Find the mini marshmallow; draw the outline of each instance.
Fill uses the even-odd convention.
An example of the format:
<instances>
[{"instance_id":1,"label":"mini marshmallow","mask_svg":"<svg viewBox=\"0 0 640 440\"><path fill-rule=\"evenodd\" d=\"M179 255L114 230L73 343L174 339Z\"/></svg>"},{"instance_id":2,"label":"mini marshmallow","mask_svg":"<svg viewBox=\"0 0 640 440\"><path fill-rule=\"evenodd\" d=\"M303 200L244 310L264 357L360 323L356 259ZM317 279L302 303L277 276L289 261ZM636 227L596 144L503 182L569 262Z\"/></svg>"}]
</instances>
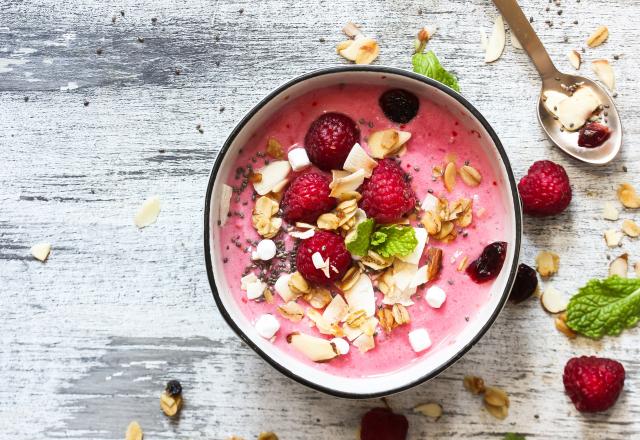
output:
<instances>
[{"instance_id":1,"label":"mini marshmallow","mask_svg":"<svg viewBox=\"0 0 640 440\"><path fill-rule=\"evenodd\" d=\"M446 294L444 290L438 286L435 285L428 288L426 293L425 298L428 304L433 308L440 308L446 299Z\"/></svg>"},{"instance_id":2,"label":"mini marshmallow","mask_svg":"<svg viewBox=\"0 0 640 440\"><path fill-rule=\"evenodd\" d=\"M341 338L334 338L329 342L332 342L335 346L339 354L344 355L348 354L350 348L349 344L345 339Z\"/></svg>"},{"instance_id":3,"label":"mini marshmallow","mask_svg":"<svg viewBox=\"0 0 640 440\"><path fill-rule=\"evenodd\" d=\"M255 326L257 333L262 337L266 339L271 339L279 329L280 327L279 321L271 314L264 314L256 321Z\"/></svg>"},{"instance_id":4,"label":"mini marshmallow","mask_svg":"<svg viewBox=\"0 0 640 440\"><path fill-rule=\"evenodd\" d=\"M247 298L253 300L259 298L263 295L265 290L266 290L267 286L263 281L257 280L257 281L247 284L246 292L247 294Z\"/></svg>"},{"instance_id":5,"label":"mini marshmallow","mask_svg":"<svg viewBox=\"0 0 640 440\"><path fill-rule=\"evenodd\" d=\"M288 283L291 278L291 274L282 274L276 281L274 285L274 289L286 303L295 299L297 295L292 292L290 288Z\"/></svg>"},{"instance_id":6,"label":"mini marshmallow","mask_svg":"<svg viewBox=\"0 0 640 440\"><path fill-rule=\"evenodd\" d=\"M305 149L298 147L291 149L288 153L288 159L293 171L299 171L311 165L311 163Z\"/></svg>"},{"instance_id":7,"label":"mini marshmallow","mask_svg":"<svg viewBox=\"0 0 640 440\"><path fill-rule=\"evenodd\" d=\"M433 195L434 194L428 193L425 197L421 205L422 210L427 211L431 211L435 212L438 206L439 202L438 198Z\"/></svg>"},{"instance_id":8,"label":"mini marshmallow","mask_svg":"<svg viewBox=\"0 0 640 440\"><path fill-rule=\"evenodd\" d=\"M267 239L262 239L258 244L254 253L252 253L252 258L255 254L255 258L252 259L259 259L265 261L267 261L275 257L277 250L276 246L273 240Z\"/></svg>"},{"instance_id":9,"label":"mini marshmallow","mask_svg":"<svg viewBox=\"0 0 640 440\"><path fill-rule=\"evenodd\" d=\"M419 352L423 351L427 349L431 346L431 341L428 333L426 329L422 328L411 331L409 334L409 341L412 347L415 352Z\"/></svg>"}]
</instances>

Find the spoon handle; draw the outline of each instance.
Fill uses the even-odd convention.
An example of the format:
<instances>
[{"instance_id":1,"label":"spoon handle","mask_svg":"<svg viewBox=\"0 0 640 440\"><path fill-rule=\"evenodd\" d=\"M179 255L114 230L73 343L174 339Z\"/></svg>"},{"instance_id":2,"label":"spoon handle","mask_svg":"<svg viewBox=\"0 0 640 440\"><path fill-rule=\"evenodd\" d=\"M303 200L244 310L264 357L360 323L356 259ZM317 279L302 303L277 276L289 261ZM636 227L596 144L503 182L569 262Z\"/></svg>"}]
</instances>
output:
<instances>
[{"instance_id":1,"label":"spoon handle","mask_svg":"<svg viewBox=\"0 0 640 440\"><path fill-rule=\"evenodd\" d=\"M558 72L547 52L516 0L493 0L493 1L510 27L512 34L516 36L523 48L528 54L543 80L557 76Z\"/></svg>"}]
</instances>

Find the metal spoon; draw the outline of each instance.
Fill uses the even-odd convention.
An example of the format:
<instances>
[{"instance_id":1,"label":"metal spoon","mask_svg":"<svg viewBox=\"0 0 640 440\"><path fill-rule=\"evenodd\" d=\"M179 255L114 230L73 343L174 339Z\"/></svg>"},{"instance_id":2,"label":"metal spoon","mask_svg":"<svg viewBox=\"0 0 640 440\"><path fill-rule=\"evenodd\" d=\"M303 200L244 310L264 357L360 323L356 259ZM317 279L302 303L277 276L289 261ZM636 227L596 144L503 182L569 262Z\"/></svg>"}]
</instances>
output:
<instances>
[{"instance_id":1,"label":"metal spoon","mask_svg":"<svg viewBox=\"0 0 640 440\"><path fill-rule=\"evenodd\" d=\"M564 74L557 70L544 47L518 4L516 0L493 0L511 29L534 64L542 79L542 88L538 108L538 119L545 132L555 145L570 155L585 162L595 164L605 164L612 160L620 150L622 141L622 126L613 100L606 90L595 82L580 76ZM578 133L565 130L561 130L562 126L544 106L543 97L544 92L552 90L567 93L563 87L574 87L580 84L591 88L602 104L606 113L607 124L611 131L609 139L602 145L596 148L584 148L578 146Z\"/></svg>"}]
</instances>

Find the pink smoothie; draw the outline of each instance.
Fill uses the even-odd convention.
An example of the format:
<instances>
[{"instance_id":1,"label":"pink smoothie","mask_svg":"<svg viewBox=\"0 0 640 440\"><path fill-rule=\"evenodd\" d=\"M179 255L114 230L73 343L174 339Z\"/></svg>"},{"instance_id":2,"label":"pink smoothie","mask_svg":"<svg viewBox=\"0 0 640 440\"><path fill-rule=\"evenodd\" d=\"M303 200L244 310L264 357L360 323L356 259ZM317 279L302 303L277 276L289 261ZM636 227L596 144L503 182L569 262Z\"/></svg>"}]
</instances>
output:
<instances>
[{"instance_id":1,"label":"pink smoothie","mask_svg":"<svg viewBox=\"0 0 640 440\"><path fill-rule=\"evenodd\" d=\"M281 326L273 341L276 346L291 356L326 372L341 376L358 377L378 375L404 368L422 356L429 356L456 340L462 329L472 321L480 308L488 302L492 282L477 284L457 268L463 255L467 255L470 261L476 258L488 243L505 240L503 222L507 212L497 189L506 183L493 174L488 158L482 153L478 132L468 129L453 113L421 97L419 113L408 124L398 125L387 119L378 105L378 99L385 87L347 84L313 91L289 102L263 126L258 129L236 159L236 165L224 182L235 188L242 188L243 175L235 169L252 165L256 170L265 164L264 150L268 139L275 138L286 148L294 144L303 145L306 132L311 122L324 112L341 112L358 122L361 130L361 145L367 150L367 136L373 131L396 128L413 133L405 153L400 159L403 168L413 177L412 184L420 202L431 189L436 196L443 194L451 201L462 197L473 198L474 221L453 242L445 244L430 238L425 251L431 245L443 248L443 268L437 280L421 286L412 298L415 304L408 307L412 323L395 328L389 335L380 328L375 337L376 347L364 354L352 345L349 353L325 363L313 363L286 343L286 334L297 331L327 338L310 325L306 317L299 323L290 322L277 314L276 307L284 302L274 293L274 303L251 301L240 287L240 279L248 266L252 264L249 247L256 249L254 243L261 239L251 224L252 198L253 189L250 182L241 192L234 191L230 207L231 216L218 235L225 260L224 271L240 310L253 322L267 312L277 317ZM445 162L453 154L459 164L466 161L482 173L482 183L474 189L465 185L459 179L453 193L446 193L441 179L432 180L432 168ZM408 340L408 332L418 328L426 328L433 343L428 350L415 354ZM426 289L432 285L438 285L447 293L447 299L440 309L429 307L424 297ZM275 240L282 239L289 250L294 240L283 232ZM269 273L278 273L286 264L273 263ZM376 290L378 305L383 295ZM299 299L305 309L309 306ZM259 269L250 269L258 275ZM424 253L420 265L425 263Z\"/></svg>"}]
</instances>

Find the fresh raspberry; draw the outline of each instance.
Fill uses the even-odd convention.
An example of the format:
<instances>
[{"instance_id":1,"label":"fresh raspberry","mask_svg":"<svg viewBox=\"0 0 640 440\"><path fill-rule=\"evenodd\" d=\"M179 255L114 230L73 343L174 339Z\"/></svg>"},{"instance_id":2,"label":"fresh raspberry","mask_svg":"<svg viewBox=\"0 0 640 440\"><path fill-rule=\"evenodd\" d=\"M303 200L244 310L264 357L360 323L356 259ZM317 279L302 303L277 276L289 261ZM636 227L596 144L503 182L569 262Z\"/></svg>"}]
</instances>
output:
<instances>
[{"instance_id":1,"label":"fresh raspberry","mask_svg":"<svg viewBox=\"0 0 640 440\"><path fill-rule=\"evenodd\" d=\"M563 379L565 390L579 412L595 412L604 411L611 407L617 400L624 386L625 370L622 364L614 360L592 356L584 356L570 359L567 363L564 370Z\"/></svg>"},{"instance_id":2,"label":"fresh raspberry","mask_svg":"<svg viewBox=\"0 0 640 440\"><path fill-rule=\"evenodd\" d=\"M528 174L521 179L518 185L518 188L523 205L524 212L533 216L546 216L558 214L565 210L571 201L572 196L572 192L568 176L562 166L547 160L535 162L529 169Z\"/></svg>"},{"instance_id":3,"label":"fresh raspberry","mask_svg":"<svg viewBox=\"0 0 640 440\"><path fill-rule=\"evenodd\" d=\"M313 283L326 285L338 280L342 279L352 263L351 256L345 246L343 238L339 235L335 233L327 231L316 231L312 237L302 241L298 248L296 259L297 269L306 280ZM324 261L329 260L329 265L328 278L322 269L317 269L313 263L312 256L315 252L319 252Z\"/></svg>"},{"instance_id":4,"label":"fresh raspberry","mask_svg":"<svg viewBox=\"0 0 640 440\"><path fill-rule=\"evenodd\" d=\"M299 176L289 185L283 196L282 205L285 220L291 223L299 222L314 223L320 215L332 210L337 205L337 200L329 195L331 191L329 187L330 180L327 176L317 173L310 172Z\"/></svg>"},{"instance_id":5,"label":"fresh raspberry","mask_svg":"<svg viewBox=\"0 0 640 440\"><path fill-rule=\"evenodd\" d=\"M345 161L354 144L360 141L360 132L356 123L349 117L343 114L333 112L323 114L313 122L309 128L305 137L305 149L312 163L321 169L327 171L334 169L342 169Z\"/></svg>"},{"instance_id":6,"label":"fresh raspberry","mask_svg":"<svg viewBox=\"0 0 640 440\"><path fill-rule=\"evenodd\" d=\"M416 195L410 184L408 176L393 159L385 159L380 161L369 179L365 181L360 190L362 196L360 207L366 212L368 217L373 218L380 223L390 223L396 221L415 207L416 203Z\"/></svg>"}]
</instances>

